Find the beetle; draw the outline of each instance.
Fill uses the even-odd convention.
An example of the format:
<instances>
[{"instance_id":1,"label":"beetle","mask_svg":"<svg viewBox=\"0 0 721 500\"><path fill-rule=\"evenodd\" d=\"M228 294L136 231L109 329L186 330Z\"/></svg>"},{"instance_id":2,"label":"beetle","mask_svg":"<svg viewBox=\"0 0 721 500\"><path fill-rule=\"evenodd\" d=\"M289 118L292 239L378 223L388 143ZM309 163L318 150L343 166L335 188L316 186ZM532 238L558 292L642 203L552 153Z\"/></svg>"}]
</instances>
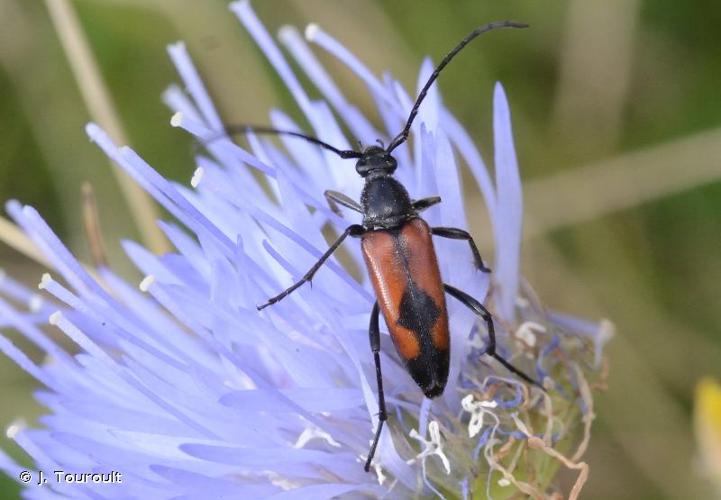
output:
<instances>
[{"instance_id":1,"label":"beetle","mask_svg":"<svg viewBox=\"0 0 721 500\"><path fill-rule=\"evenodd\" d=\"M398 164L391 152L407 140L412 124L429 89L445 66L473 39L486 32L499 28L526 28L526 24L509 21L488 23L473 30L446 55L434 70L417 97L403 129L387 146L373 145L361 150L341 150L314 137L297 132L250 125L226 127L225 133L247 132L295 136L333 152L346 159L356 159L356 171L364 180L360 203L340 192L328 190L324 194L331 209L339 214L339 205L362 214L362 223L349 226L301 279L257 308L261 310L278 302L312 279L315 274L348 236L360 238L362 251L376 297L370 317L369 338L375 364L379 405L378 424L364 468L369 470L387 416L381 371L379 317L382 313L393 343L409 374L428 398L434 398L442 394L448 380L450 344L448 317L445 295L449 295L469 308L487 324L488 341L482 354L493 357L508 370L525 381L545 391L541 384L517 368L497 352L493 317L483 304L463 291L443 282L431 236L467 241L473 255L475 266L480 272L491 273L485 265L471 235L463 229L447 227L430 227L420 216L421 212L441 202L438 196L412 201L405 187L392 176Z\"/></svg>"}]
</instances>

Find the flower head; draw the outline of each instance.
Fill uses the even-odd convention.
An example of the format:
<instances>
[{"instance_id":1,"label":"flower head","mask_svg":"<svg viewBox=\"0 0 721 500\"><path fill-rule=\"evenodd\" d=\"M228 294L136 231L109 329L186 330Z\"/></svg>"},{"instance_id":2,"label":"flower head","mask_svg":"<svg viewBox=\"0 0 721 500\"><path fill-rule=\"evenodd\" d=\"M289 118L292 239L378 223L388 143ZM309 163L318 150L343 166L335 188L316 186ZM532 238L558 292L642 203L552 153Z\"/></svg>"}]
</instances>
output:
<instances>
[{"instance_id":1,"label":"flower head","mask_svg":"<svg viewBox=\"0 0 721 500\"><path fill-rule=\"evenodd\" d=\"M480 357L488 337L483 323L458 303L449 302L452 349L448 384L442 397L428 401L407 373L385 334L381 356L390 419L369 475L361 466L379 419L373 360L368 347L368 316L375 300L367 277L357 281L344 266L331 258L312 282L261 313L255 307L298 279L328 247L323 230L341 231L360 217L351 211L340 216L328 207L322 193L330 188L357 199L363 184L351 162L297 138L280 136L281 145L248 132L246 149L231 141L183 44L168 48L184 85L170 88L163 97L175 113L171 123L195 136L208 153L199 155L190 188L164 179L132 149L115 145L96 124L86 127L89 137L176 218L176 223L158 222L177 250L158 257L133 242L123 242L128 255L146 276L137 289L104 267L92 274L71 255L34 209L10 201L7 210L51 260L55 270L42 278L43 301L5 276L0 285L3 296L28 303L31 310L15 309L0 300L3 325L15 328L47 353L47 361L38 366L3 336L0 349L46 387L36 395L49 410L40 429L13 428L12 436L42 470L121 471L123 485L52 483L42 498L81 494L130 498L269 498L323 498L355 494L404 496L419 491L446 496L467 496L470 491L544 493L549 487L553 460L580 471L578 488L585 476L581 457L594 413L588 373L596 374L609 327L547 311L519 275L522 198L507 98L499 83L493 96L494 174L493 178L468 134L445 107L433 86L412 128L412 142L395 149L397 176L415 198L440 195L444 202L423 214L431 225L466 227L458 159L469 167L485 201L495 236L494 274L476 273L468 247L449 240L435 243L444 280L486 302L494 313L502 354L546 384L550 394L532 391L494 362ZM406 121L413 99L391 75L379 79L332 37L313 24L306 31L306 39L337 57L362 79L377 105L383 126L378 130L336 87L298 31L287 26L279 33L280 42L324 98L311 99L246 1L230 6L287 86L310 127L309 133L343 150L356 139L367 145L394 137ZM78 346L74 355L39 331L46 318ZM280 110L272 110L269 119L274 128L301 131L301 126ZM362 264L359 247L351 242L345 246L350 264ZM0 467L14 477L20 468L0 454ZM434 66L426 59L418 76L423 85Z\"/></svg>"}]
</instances>

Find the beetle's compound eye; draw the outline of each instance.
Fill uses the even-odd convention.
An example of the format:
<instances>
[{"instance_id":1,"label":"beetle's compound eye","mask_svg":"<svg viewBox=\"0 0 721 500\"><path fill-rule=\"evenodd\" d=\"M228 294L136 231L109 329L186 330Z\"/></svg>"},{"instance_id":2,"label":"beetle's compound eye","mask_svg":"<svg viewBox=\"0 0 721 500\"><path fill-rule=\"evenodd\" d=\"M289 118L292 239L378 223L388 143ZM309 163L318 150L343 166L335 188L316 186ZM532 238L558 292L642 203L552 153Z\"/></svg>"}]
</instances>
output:
<instances>
[{"instance_id":1,"label":"beetle's compound eye","mask_svg":"<svg viewBox=\"0 0 721 500\"><path fill-rule=\"evenodd\" d=\"M359 175L365 177L374 172L388 174L392 174L397 167L397 163L394 157L386 152L382 147L376 146L370 146L363 151L363 155L356 164L356 169Z\"/></svg>"}]
</instances>

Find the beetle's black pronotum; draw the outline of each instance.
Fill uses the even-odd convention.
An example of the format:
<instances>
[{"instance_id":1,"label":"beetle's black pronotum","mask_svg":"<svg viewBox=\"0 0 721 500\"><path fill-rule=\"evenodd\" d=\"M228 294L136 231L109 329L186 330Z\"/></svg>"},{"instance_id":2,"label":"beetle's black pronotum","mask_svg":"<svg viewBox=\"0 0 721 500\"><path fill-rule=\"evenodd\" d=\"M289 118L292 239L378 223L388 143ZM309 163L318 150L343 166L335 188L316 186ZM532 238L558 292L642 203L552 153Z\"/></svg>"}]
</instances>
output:
<instances>
[{"instance_id":1,"label":"beetle's black pronotum","mask_svg":"<svg viewBox=\"0 0 721 500\"><path fill-rule=\"evenodd\" d=\"M449 367L449 341L448 316L445 299L446 294L461 302L486 322L489 337L484 353L494 358L510 371L527 382L542 389L541 385L497 353L493 318L483 304L462 291L442 281L431 236L463 240L470 246L477 269L488 273L471 235L463 229L446 227L431 227L419 216L422 211L440 202L439 196L413 201L404 186L392 176L398 164L391 152L407 140L412 123L427 92L445 66L472 40L485 32L498 28L524 28L526 24L508 21L490 23L474 30L444 57L421 90L402 130L386 147L372 145L361 151L338 149L316 138L295 132L255 126L227 127L229 133L250 131L267 134L280 134L298 137L337 154L342 158L356 159L356 172L365 179L360 203L337 191L326 191L325 196L332 209L338 212L338 205L363 214L362 224L349 226L299 281L258 307L259 311L281 300L312 278L316 272L348 236L361 238L362 250L377 298L370 317L369 335L376 371L379 402L379 422L364 468L368 471L387 415L384 396L379 353L380 349L379 315L382 313L394 344L409 373L427 397L433 398L441 395L447 382Z\"/></svg>"}]
</instances>

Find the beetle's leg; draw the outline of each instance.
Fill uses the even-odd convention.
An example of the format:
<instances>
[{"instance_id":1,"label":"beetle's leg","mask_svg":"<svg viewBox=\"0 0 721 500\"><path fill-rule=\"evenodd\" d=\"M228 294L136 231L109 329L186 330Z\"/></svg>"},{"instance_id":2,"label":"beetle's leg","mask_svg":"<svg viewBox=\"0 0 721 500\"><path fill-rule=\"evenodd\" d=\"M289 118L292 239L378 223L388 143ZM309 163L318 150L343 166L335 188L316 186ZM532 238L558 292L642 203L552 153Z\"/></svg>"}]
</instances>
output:
<instances>
[{"instance_id":1,"label":"beetle's leg","mask_svg":"<svg viewBox=\"0 0 721 500\"><path fill-rule=\"evenodd\" d=\"M378 425L365 465L365 471L368 472L382 431L383 425L387 418L382 380L380 360L379 306L376 300L370 318L369 333L370 343L373 354L376 371L379 404Z\"/></svg>"},{"instance_id":2,"label":"beetle's leg","mask_svg":"<svg viewBox=\"0 0 721 500\"><path fill-rule=\"evenodd\" d=\"M341 215L338 204L362 214L363 210L360 204L351 198L341 192L330 190L323 192L329 206L334 213Z\"/></svg>"},{"instance_id":3,"label":"beetle's leg","mask_svg":"<svg viewBox=\"0 0 721 500\"><path fill-rule=\"evenodd\" d=\"M264 304L257 306L257 309L260 310L281 300L301 286L305 283L311 281L313 276L317 271L332 254L337 249L347 236L357 236L363 233L364 231L363 227L359 225L352 225L347 228L301 279L276 296L271 298Z\"/></svg>"},{"instance_id":4,"label":"beetle's leg","mask_svg":"<svg viewBox=\"0 0 721 500\"><path fill-rule=\"evenodd\" d=\"M431 234L452 239L464 240L468 241L470 247L473 254L475 266L479 270L485 273L490 273L491 269L485 266L477 247L471 235L467 231L458 228L440 227L431 227Z\"/></svg>"},{"instance_id":5,"label":"beetle's leg","mask_svg":"<svg viewBox=\"0 0 721 500\"><path fill-rule=\"evenodd\" d=\"M458 289L447 284L444 284L444 288L447 293L461 302L484 320L487 325L489 340L484 353L494 358L510 371L527 382L547 392L541 384L524 373L496 352L496 339L493 319L489 311L478 301L466 293Z\"/></svg>"},{"instance_id":6,"label":"beetle's leg","mask_svg":"<svg viewBox=\"0 0 721 500\"><path fill-rule=\"evenodd\" d=\"M429 197L414 201L412 204L414 210L420 212L428 208L441 202L441 197L437 196L432 196L434 197Z\"/></svg>"}]
</instances>

